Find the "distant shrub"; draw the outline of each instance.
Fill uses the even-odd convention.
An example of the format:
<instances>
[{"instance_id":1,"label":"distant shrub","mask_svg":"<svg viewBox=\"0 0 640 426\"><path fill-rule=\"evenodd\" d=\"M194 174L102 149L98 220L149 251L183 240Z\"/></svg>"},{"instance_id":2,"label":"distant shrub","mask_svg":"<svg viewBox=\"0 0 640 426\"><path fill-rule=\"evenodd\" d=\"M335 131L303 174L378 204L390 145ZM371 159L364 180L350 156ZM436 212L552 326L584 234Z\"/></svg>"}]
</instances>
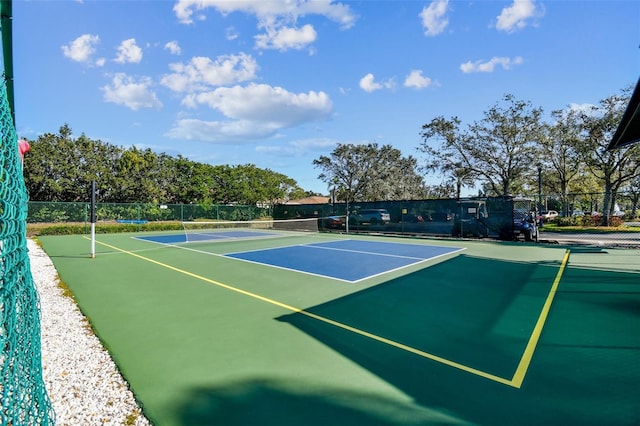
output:
<instances>
[{"instance_id":1,"label":"distant shrub","mask_svg":"<svg viewBox=\"0 0 640 426\"><path fill-rule=\"evenodd\" d=\"M599 226L601 221L601 216L599 215L586 215L581 218L581 225L587 227Z\"/></svg>"},{"instance_id":2,"label":"distant shrub","mask_svg":"<svg viewBox=\"0 0 640 426\"><path fill-rule=\"evenodd\" d=\"M617 216L612 216L614 217L611 217L609 222L609 226L616 227L620 227L624 222L622 218Z\"/></svg>"},{"instance_id":3,"label":"distant shrub","mask_svg":"<svg viewBox=\"0 0 640 426\"><path fill-rule=\"evenodd\" d=\"M578 218L572 217L559 217L555 219L555 223L560 227L570 226L574 226L578 225Z\"/></svg>"},{"instance_id":4,"label":"distant shrub","mask_svg":"<svg viewBox=\"0 0 640 426\"><path fill-rule=\"evenodd\" d=\"M98 234L121 233L127 232L150 231L159 231L182 230L183 228L180 222L170 221L172 222L149 222L145 224L129 224L107 223L97 223L94 231ZM83 223L66 223L64 224L27 224L27 233L30 236L47 235L76 235L89 234L91 225Z\"/></svg>"}]
</instances>

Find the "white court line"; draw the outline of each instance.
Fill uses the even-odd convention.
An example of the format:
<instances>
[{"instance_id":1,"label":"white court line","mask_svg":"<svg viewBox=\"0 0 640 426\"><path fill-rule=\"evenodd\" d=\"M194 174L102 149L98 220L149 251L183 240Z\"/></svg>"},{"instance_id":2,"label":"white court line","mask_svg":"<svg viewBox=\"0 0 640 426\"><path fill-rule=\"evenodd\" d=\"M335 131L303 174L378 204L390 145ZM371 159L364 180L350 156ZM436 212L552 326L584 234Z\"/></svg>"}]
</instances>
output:
<instances>
[{"instance_id":1,"label":"white court line","mask_svg":"<svg viewBox=\"0 0 640 426\"><path fill-rule=\"evenodd\" d=\"M318 246L312 244L323 244L321 243L316 243L296 244L278 247L273 247L220 254L219 254L175 244L170 244L144 240L167 247L190 251L202 254L225 258L279 269L318 277L325 278L353 284L375 277L394 272L439 258L447 255L451 255L467 249L462 248L426 258L415 257L354 250ZM246 259L239 258L232 256L247 253L267 251L287 248L298 247L339 251L365 254L375 256L384 256L405 259L412 259L417 261L396 268L390 269L354 280L345 279L330 275L320 274L292 268ZM327 243L349 241L356 241L354 240L331 240L322 243ZM372 245L379 242L372 241ZM445 246L436 246L438 247L449 248ZM382 244L395 244L386 242ZM418 247L425 247L418 245L414 245Z\"/></svg>"},{"instance_id":2,"label":"white court line","mask_svg":"<svg viewBox=\"0 0 640 426\"><path fill-rule=\"evenodd\" d=\"M426 258L413 257L362 251L325 247L314 246L312 242L307 244L302 244L262 249L251 250L229 253L221 256L249 263L302 273L309 275L322 277L350 283L357 283L372 278L400 270L423 263L448 255L457 253L467 248L462 248ZM417 261L396 268L390 269L374 274L365 276L354 280L350 280L330 275L319 274L298 269L294 269L269 263L235 257L232 256L248 253L274 250L293 247L297 247L321 249L357 253L375 256L384 256L405 259L411 259ZM333 240L331 242L346 241L344 240ZM446 248L445 246L437 246ZM376 244L376 242L371 243Z\"/></svg>"},{"instance_id":3,"label":"white court line","mask_svg":"<svg viewBox=\"0 0 640 426\"><path fill-rule=\"evenodd\" d=\"M426 260L433 258L437 256L431 256L427 258L401 255L374 252L372 251L364 251L360 250L346 249L330 247L324 247L315 245L313 244L306 244L301 246L318 249L340 251L354 253L366 254L378 256L386 256L390 257L407 259ZM448 252L443 254L454 253L465 249L460 247L459 249ZM417 245L416 245L418 247L422 247ZM437 247L442 247L441 245Z\"/></svg>"}]
</instances>

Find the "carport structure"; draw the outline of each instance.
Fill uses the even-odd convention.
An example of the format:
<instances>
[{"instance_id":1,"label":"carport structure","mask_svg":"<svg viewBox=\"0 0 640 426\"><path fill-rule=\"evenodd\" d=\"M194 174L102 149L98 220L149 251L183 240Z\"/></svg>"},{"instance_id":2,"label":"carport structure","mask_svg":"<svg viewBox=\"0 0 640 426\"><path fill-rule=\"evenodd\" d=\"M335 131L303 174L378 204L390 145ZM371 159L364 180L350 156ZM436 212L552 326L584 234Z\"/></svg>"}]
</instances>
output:
<instances>
[{"instance_id":1,"label":"carport structure","mask_svg":"<svg viewBox=\"0 0 640 426\"><path fill-rule=\"evenodd\" d=\"M608 148L608 150L611 150L635 143L640 142L640 79L639 79L625 112Z\"/></svg>"}]
</instances>

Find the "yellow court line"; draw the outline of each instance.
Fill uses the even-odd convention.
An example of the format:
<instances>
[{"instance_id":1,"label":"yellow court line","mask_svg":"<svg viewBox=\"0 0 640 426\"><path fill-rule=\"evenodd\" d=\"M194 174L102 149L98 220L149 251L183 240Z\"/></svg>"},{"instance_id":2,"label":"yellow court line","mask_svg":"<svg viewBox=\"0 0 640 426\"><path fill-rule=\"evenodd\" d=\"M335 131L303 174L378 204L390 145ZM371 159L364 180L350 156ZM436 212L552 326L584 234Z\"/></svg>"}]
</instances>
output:
<instances>
[{"instance_id":1,"label":"yellow court line","mask_svg":"<svg viewBox=\"0 0 640 426\"><path fill-rule=\"evenodd\" d=\"M531 338L514 378L510 380L458 363L374 334L304 310L236 287L172 266L127 250L122 249L100 241L95 241L99 244L120 252L197 279L256 299L314 319L374 340L411 353L472 374L506 385L519 388L523 380L538 339ZM551 293L554 293L565 265L568 258L568 250L563 264L545 304L547 310L551 303L550 301ZM533 334L541 331L544 320L541 314ZM528 357L528 362L522 362ZM515 380L520 377L519 383Z\"/></svg>"},{"instance_id":2,"label":"yellow court line","mask_svg":"<svg viewBox=\"0 0 640 426\"><path fill-rule=\"evenodd\" d=\"M567 249L559 270L556 276L542 309L537 322L531 335L523 355L517 368L512 380L512 387L520 388L523 382L532 359L549 312L562 276L569 259L570 254L570 250Z\"/></svg>"}]
</instances>

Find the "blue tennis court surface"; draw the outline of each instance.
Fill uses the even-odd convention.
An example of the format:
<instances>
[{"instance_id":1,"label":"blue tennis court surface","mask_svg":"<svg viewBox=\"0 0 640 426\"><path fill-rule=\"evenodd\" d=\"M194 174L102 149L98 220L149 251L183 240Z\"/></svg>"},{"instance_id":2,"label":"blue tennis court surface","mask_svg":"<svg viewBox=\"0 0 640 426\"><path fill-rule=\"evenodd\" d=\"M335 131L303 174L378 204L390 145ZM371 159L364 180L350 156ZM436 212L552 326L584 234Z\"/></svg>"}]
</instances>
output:
<instances>
[{"instance_id":1,"label":"blue tennis court surface","mask_svg":"<svg viewBox=\"0 0 640 426\"><path fill-rule=\"evenodd\" d=\"M463 248L411 244L345 240L307 244L260 250L226 254L227 257L323 276L350 282L355 282L441 256L463 250Z\"/></svg>"},{"instance_id":2,"label":"blue tennis court surface","mask_svg":"<svg viewBox=\"0 0 640 426\"><path fill-rule=\"evenodd\" d=\"M278 234L264 232L245 230L237 230L233 231L204 231L196 233L189 233L188 242L206 241L220 241L238 239L264 238L278 236ZM187 242L187 238L185 234L174 234L172 235L161 235L153 236L137 237L138 239L163 244L174 244L185 243Z\"/></svg>"}]
</instances>

